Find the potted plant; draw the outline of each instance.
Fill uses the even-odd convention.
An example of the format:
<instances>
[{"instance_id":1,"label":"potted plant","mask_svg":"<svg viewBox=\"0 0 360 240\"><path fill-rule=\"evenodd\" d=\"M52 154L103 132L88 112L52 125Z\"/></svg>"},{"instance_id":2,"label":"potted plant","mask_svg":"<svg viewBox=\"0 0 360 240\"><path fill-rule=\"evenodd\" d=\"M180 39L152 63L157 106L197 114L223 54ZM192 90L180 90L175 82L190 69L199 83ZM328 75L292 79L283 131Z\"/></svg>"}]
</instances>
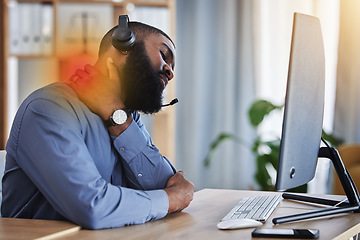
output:
<instances>
[{"instance_id":1,"label":"potted plant","mask_svg":"<svg viewBox=\"0 0 360 240\"><path fill-rule=\"evenodd\" d=\"M280 138L278 137L268 141L263 141L261 136L257 136L252 145L252 151L255 155L256 159L256 172L254 178L262 190L269 191L276 190L268 170L269 166L272 166L276 171L278 168L278 162L280 150ZM256 100L251 106L248 112L249 121L254 128L256 128L262 123L266 116L270 114L272 111L276 110L280 111L284 105L276 105L266 100ZM225 140L232 140L240 144L245 145L243 140L241 138L230 133L221 133L214 139L210 145L209 151L204 161L204 166L209 166L211 162L214 153ZM335 137L323 131L322 136L325 140L329 142L334 146L340 145L341 141ZM290 190L296 192L307 192L307 184ZM269 150L265 152L260 149L265 149Z\"/></svg>"}]
</instances>

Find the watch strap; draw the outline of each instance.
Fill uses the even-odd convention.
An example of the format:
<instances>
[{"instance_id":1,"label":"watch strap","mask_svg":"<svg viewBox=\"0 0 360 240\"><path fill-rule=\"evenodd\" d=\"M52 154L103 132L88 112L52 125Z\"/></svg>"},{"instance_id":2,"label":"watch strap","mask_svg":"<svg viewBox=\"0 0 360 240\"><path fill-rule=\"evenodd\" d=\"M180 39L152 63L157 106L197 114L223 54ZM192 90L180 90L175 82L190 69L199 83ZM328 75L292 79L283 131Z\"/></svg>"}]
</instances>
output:
<instances>
[{"instance_id":1,"label":"watch strap","mask_svg":"<svg viewBox=\"0 0 360 240\"><path fill-rule=\"evenodd\" d=\"M110 118L104 121L106 127L109 127L117 125L113 120L111 115L111 117Z\"/></svg>"}]
</instances>

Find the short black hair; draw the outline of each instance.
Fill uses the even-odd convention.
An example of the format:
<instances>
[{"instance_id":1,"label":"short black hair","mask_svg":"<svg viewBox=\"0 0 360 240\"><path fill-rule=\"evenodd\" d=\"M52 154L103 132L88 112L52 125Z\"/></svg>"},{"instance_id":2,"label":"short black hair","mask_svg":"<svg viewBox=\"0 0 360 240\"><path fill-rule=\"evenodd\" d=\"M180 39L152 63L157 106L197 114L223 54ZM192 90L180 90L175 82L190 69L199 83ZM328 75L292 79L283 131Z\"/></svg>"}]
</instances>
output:
<instances>
[{"instance_id":1,"label":"short black hair","mask_svg":"<svg viewBox=\"0 0 360 240\"><path fill-rule=\"evenodd\" d=\"M148 35L153 34L162 35L169 39L174 46L175 48L175 45L171 38L164 32L161 30L155 27L143 23L137 22L133 22L133 21L128 23L128 27L131 29L135 36L137 42L139 41L143 41ZM115 26L106 33L102 39L100 45L98 55L98 57L101 57L109 48L112 44L112 40L111 38L113 33L117 27L118 26Z\"/></svg>"}]
</instances>

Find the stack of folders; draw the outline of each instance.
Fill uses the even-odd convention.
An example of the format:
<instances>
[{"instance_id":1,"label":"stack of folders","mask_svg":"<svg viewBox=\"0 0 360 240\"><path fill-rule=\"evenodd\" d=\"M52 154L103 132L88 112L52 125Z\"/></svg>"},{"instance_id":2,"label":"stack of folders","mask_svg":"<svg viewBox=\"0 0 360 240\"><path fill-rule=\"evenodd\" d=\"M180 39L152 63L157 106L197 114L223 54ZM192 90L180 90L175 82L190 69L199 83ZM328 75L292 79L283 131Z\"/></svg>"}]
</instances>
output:
<instances>
[{"instance_id":1,"label":"stack of folders","mask_svg":"<svg viewBox=\"0 0 360 240\"><path fill-rule=\"evenodd\" d=\"M9 48L10 54L19 55L51 55L53 52L53 28L54 24L53 7L51 3L41 2L26 3L22 2L11 1L8 3L9 15Z\"/></svg>"}]
</instances>

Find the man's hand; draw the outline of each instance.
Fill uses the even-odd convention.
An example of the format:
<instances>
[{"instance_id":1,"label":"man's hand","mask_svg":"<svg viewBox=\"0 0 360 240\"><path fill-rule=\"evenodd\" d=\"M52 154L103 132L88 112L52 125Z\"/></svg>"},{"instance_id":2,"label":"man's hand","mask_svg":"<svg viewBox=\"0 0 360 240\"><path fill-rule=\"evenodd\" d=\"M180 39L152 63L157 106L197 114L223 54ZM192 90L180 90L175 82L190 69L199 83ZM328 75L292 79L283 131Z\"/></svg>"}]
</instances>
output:
<instances>
[{"instance_id":1,"label":"man's hand","mask_svg":"<svg viewBox=\"0 0 360 240\"><path fill-rule=\"evenodd\" d=\"M169 206L168 213L178 212L181 211L189 205L193 198L194 189L194 185L190 182L185 179L183 171L178 171L176 174L169 179L165 189L164 189L168 196L169 202Z\"/></svg>"},{"instance_id":2,"label":"man's hand","mask_svg":"<svg viewBox=\"0 0 360 240\"><path fill-rule=\"evenodd\" d=\"M120 109L125 107L121 98L121 88L120 81L116 67L113 62L112 58L107 58L107 67L109 76L105 76L90 65L85 65L84 70L78 69L75 73L66 83L75 90L80 100L87 105L88 108L93 112L98 115L104 120L108 119L115 109Z\"/></svg>"}]
</instances>

